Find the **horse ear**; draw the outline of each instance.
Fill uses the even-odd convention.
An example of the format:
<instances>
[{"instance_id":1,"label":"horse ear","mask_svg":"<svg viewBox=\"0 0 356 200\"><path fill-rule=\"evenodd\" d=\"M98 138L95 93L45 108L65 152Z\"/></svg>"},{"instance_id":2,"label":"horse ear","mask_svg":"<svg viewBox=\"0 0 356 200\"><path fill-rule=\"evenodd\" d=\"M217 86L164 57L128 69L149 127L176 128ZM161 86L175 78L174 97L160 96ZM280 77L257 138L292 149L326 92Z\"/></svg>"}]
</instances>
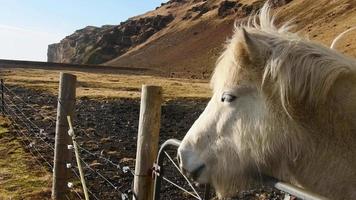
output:
<instances>
[{"instance_id":1,"label":"horse ear","mask_svg":"<svg viewBox=\"0 0 356 200\"><path fill-rule=\"evenodd\" d=\"M239 62L244 65L255 65L261 62L266 57L267 49L266 44L256 38L251 34L247 32L243 27L240 32L240 39L237 44L236 51L237 55L236 55Z\"/></svg>"}]
</instances>

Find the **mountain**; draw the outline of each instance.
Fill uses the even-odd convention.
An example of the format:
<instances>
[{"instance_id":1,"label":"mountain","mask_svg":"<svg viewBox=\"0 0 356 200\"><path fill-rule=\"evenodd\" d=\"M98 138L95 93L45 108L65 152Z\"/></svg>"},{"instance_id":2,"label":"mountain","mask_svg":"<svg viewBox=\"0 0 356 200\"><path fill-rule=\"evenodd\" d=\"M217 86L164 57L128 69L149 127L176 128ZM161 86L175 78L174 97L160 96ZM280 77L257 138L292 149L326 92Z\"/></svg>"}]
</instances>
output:
<instances>
[{"instance_id":1,"label":"mountain","mask_svg":"<svg viewBox=\"0 0 356 200\"><path fill-rule=\"evenodd\" d=\"M234 22L254 13L264 4L265 0L171 0L152 11L131 18L119 25L98 27L88 26L63 39L60 43L48 45L48 61L55 62L91 64L100 64L113 66L153 68L163 75L175 77L208 78L227 38L231 36ZM301 35L320 42L328 46L337 35L347 29L356 25L356 0L271 0L274 8L274 12L277 16L277 23L282 23L293 19L294 29ZM352 37L356 33L350 33L343 38L336 48L343 52L352 56L356 56L356 37Z\"/></svg>"}]
</instances>

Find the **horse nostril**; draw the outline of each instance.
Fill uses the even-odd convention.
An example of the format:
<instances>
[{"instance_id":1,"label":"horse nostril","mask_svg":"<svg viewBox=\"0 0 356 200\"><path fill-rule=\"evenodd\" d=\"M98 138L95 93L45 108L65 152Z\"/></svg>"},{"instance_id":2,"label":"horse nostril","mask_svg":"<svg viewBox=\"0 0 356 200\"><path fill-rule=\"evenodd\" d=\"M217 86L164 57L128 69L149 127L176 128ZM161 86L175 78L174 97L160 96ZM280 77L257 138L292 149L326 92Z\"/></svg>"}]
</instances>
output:
<instances>
[{"instance_id":1,"label":"horse nostril","mask_svg":"<svg viewBox=\"0 0 356 200\"><path fill-rule=\"evenodd\" d=\"M199 178L203 171L206 166L204 165L206 164L203 164L201 165L195 169L191 172L190 171L189 175L193 180L197 180L195 179Z\"/></svg>"}]
</instances>

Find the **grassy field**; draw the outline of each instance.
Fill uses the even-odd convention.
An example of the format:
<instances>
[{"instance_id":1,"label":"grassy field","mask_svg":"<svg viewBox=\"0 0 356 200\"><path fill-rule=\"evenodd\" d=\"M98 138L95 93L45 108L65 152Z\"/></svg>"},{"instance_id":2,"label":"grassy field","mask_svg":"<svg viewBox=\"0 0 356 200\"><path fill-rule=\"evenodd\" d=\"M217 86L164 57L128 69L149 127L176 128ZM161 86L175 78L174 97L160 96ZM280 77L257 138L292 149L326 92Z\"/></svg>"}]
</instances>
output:
<instances>
[{"instance_id":1,"label":"grassy field","mask_svg":"<svg viewBox=\"0 0 356 200\"><path fill-rule=\"evenodd\" d=\"M140 89L143 84L155 85L162 86L165 99L184 98L206 98L210 96L210 91L208 81L204 80L179 79L156 77L156 76L113 74L106 74L75 72L71 71L78 77L77 92L77 97L102 98L118 98L122 97L127 98L140 98ZM44 90L57 95L58 86L59 71L19 69L12 69L10 70L4 70L0 71L0 76L5 79L6 84L17 85L23 87L38 89Z\"/></svg>"},{"instance_id":2,"label":"grassy field","mask_svg":"<svg viewBox=\"0 0 356 200\"><path fill-rule=\"evenodd\" d=\"M25 152L19 140L10 132L6 129L10 122L6 119L0 116L0 200L13 200L28 199L26 200L50 199L50 192L51 178L50 173L43 168L39 167L32 158L30 153Z\"/></svg>"}]
</instances>

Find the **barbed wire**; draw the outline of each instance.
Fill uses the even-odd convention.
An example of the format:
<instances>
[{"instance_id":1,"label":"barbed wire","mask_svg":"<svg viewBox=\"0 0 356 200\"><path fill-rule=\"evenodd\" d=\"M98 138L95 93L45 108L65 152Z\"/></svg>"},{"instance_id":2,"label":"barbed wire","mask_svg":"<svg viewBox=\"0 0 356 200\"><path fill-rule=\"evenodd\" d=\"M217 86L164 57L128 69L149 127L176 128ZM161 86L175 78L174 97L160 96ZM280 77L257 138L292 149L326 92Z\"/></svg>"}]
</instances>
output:
<instances>
[{"instance_id":1,"label":"barbed wire","mask_svg":"<svg viewBox=\"0 0 356 200\"><path fill-rule=\"evenodd\" d=\"M78 148L94 157L99 158L106 161L108 163L120 170L125 174L129 172L130 172L130 174L134 176L134 172L129 166L125 166L121 167L121 165L117 163L116 163L109 159L105 157L100 154L98 155L97 153L93 153L81 146L77 143L78 147Z\"/></svg>"},{"instance_id":2,"label":"barbed wire","mask_svg":"<svg viewBox=\"0 0 356 200\"><path fill-rule=\"evenodd\" d=\"M16 105L14 101L13 101L7 96L10 96L5 94L4 96L10 103L11 101L11 105L16 108L23 117L35 128L39 130L40 130L42 129L38 126L26 116L26 114L22 112L20 108Z\"/></svg>"},{"instance_id":3,"label":"barbed wire","mask_svg":"<svg viewBox=\"0 0 356 200\"><path fill-rule=\"evenodd\" d=\"M172 181L165 177L162 177L162 179L166 181L175 187L185 192L195 198L199 200L203 200L198 196L197 196L191 192L190 192L181 186L180 186Z\"/></svg>"},{"instance_id":4,"label":"barbed wire","mask_svg":"<svg viewBox=\"0 0 356 200\"><path fill-rule=\"evenodd\" d=\"M31 105L24 101L23 98L22 98L17 95L9 88L4 84L3 83L3 87L15 97L18 99L34 111L37 112L38 110ZM55 120L52 118L48 118L53 124L56 124ZM44 116L40 113L38 114L44 118L46 118L45 116Z\"/></svg>"},{"instance_id":5,"label":"barbed wire","mask_svg":"<svg viewBox=\"0 0 356 200\"><path fill-rule=\"evenodd\" d=\"M16 117L17 118L13 120L17 121L15 120L17 119L21 121L25 124L27 131L31 134L33 134L34 137L41 140L43 143L47 145L50 149L54 151L54 147L53 147L54 145L49 143L45 141L42 137L38 136L38 133L33 130L22 120L21 119L12 109L7 109L10 110ZM16 123L16 124L20 125L17 123Z\"/></svg>"},{"instance_id":6,"label":"barbed wire","mask_svg":"<svg viewBox=\"0 0 356 200\"><path fill-rule=\"evenodd\" d=\"M199 194L193 186L187 177L182 173L180 169L171 157L165 150L164 152L165 154L174 166L184 178L187 182L189 185L193 190L196 195L193 195L189 192L187 193L193 196L198 199L202 199ZM174 184L172 185L176 186L178 185ZM181 189L181 187L177 187L180 189ZM186 192L188 191L184 190L182 190ZM172 183L174 182L169 182Z\"/></svg>"},{"instance_id":7,"label":"barbed wire","mask_svg":"<svg viewBox=\"0 0 356 200\"><path fill-rule=\"evenodd\" d=\"M36 163L40 165L38 166L40 166L45 170L47 170L47 168L39 161L37 157L33 152L31 149L32 148L27 148L35 161L38 162ZM17 131L13 125L9 125L13 127L16 134L19 138L21 143L24 145L22 146L26 146L25 147L29 145L25 143L24 139L22 139L21 134Z\"/></svg>"},{"instance_id":8,"label":"barbed wire","mask_svg":"<svg viewBox=\"0 0 356 200\"><path fill-rule=\"evenodd\" d=\"M88 192L96 199L99 200L99 198L88 188L87 187ZM80 179L80 177L78 173L72 168L71 169L71 170L78 179Z\"/></svg>"},{"instance_id":9,"label":"barbed wire","mask_svg":"<svg viewBox=\"0 0 356 200\"><path fill-rule=\"evenodd\" d=\"M77 196L78 198L82 200L83 199L81 195L75 190L74 189L69 191L74 191L74 192Z\"/></svg>"},{"instance_id":10,"label":"barbed wire","mask_svg":"<svg viewBox=\"0 0 356 200\"><path fill-rule=\"evenodd\" d=\"M126 194L126 193L119 190L119 187L114 184L110 181L109 180L109 179L99 172L91 167L90 166L87 162L86 162L80 157L79 157L81 161L82 162L86 165L85 166L93 172L97 174L100 177L107 183L116 191L122 196ZM74 142L78 145L75 141Z\"/></svg>"},{"instance_id":11,"label":"barbed wire","mask_svg":"<svg viewBox=\"0 0 356 200\"><path fill-rule=\"evenodd\" d=\"M34 149L38 154L47 164L52 170L53 168L53 167L47 160L40 152L33 143L30 142L29 147ZM22 136L26 138L27 141L33 141L29 138L28 138L26 134L19 130L18 131L15 127L14 131L18 133L21 133ZM16 121L12 116L11 114L5 110L5 112L7 112L8 116L11 118L12 122L16 124L16 126L22 127L20 125L16 123Z\"/></svg>"},{"instance_id":12,"label":"barbed wire","mask_svg":"<svg viewBox=\"0 0 356 200\"><path fill-rule=\"evenodd\" d=\"M33 131L31 127L32 126L30 126L18 115L16 113L13 109L6 104L5 105L8 109L9 110L14 114L12 115L15 115L17 119L21 121L27 128L27 129L29 132L34 134L34 138L35 137L39 139L47 145L50 149L54 151L54 147L43 139L43 138L37 135L37 132ZM15 118L14 121L16 122ZM10 116L12 116L11 114Z\"/></svg>"},{"instance_id":13,"label":"barbed wire","mask_svg":"<svg viewBox=\"0 0 356 200\"><path fill-rule=\"evenodd\" d=\"M10 89L7 86L3 85L8 92L12 94L12 96L8 94L4 94L4 99L7 103L2 106L6 107L5 111L13 123L11 124L14 128L14 130L21 140L21 142L24 146L29 146L28 150L39 165L45 169L47 169L38 158L39 156L53 171L53 165L42 155L41 150L36 148L36 143L34 143L30 137L31 135L38 139L39 139L51 149L54 150L53 146L49 143L36 132L36 130L39 130L41 134L44 129L41 128L28 117L17 104L15 101L15 98L19 100L26 106L34 111L38 114L44 119L48 119L55 125L55 121L50 118L44 116L37 110L31 105L25 102L22 98L17 95ZM120 170L124 173L130 172L131 175L134 175L134 171L127 166L122 166L118 163L116 163L110 159L103 156L101 154L93 153L87 149L81 146L75 141L74 141L83 152L90 154L90 155L103 160L107 163L115 167ZM128 199L128 193L120 191L120 188L101 173L94 169L86 162L81 158L80 159L85 165L86 167L96 174L110 186L121 195L121 199ZM80 178L76 171L72 167L71 169L77 179L81 179ZM99 199L92 191L88 189L89 194L96 199ZM79 199L82 199L81 195L75 190L70 190L75 193ZM26 144L25 140L27 140L28 145ZM17 130L20 128L22 130ZM24 132L25 129L27 133ZM67 195L65 196L69 199Z\"/></svg>"}]
</instances>

